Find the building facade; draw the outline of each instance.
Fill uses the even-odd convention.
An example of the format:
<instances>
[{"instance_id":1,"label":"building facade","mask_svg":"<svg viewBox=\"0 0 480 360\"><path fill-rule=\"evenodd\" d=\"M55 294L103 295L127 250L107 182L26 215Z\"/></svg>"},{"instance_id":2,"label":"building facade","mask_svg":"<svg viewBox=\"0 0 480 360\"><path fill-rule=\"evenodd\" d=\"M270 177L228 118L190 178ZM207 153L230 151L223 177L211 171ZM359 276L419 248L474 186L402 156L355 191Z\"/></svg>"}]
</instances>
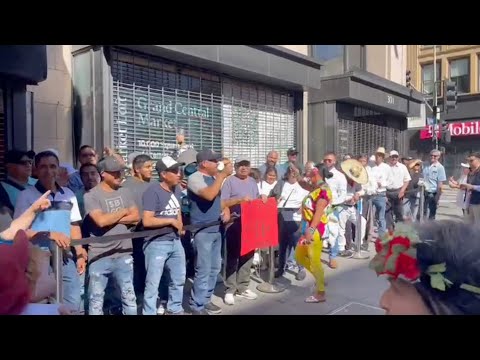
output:
<instances>
[{"instance_id":1,"label":"building facade","mask_svg":"<svg viewBox=\"0 0 480 360\"><path fill-rule=\"evenodd\" d=\"M441 111L440 117L449 124L451 135L451 143L445 143L439 140L439 145L445 153L443 160L448 175L456 175L460 166L470 152L480 150L480 83L479 78L480 74L479 67L480 45L436 45L436 74L435 79L437 83L438 104L443 111L443 87L440 82L447 79L456 82L458 95L457 108L446 113ZM424 94L425 99L432 105L434 82L434 45L408 45L407 52L408 56L407 67L411 72L413 86ZM435 146L433 135L433 127L430 122L422 129L409 130L409 151L411 155L426 159L430 150ZM427 118L431 114L427 112Z\"/></svg>"},{"instance_id":2,"label":"building facade","mask_svg":"<svg viewBox=\"0 0 480 360\"><path fill-rule=\"evenodd\" d=\"M184 133L187 145L198 150L207 147L223 152L225 156L232 158L243 156L250 158L253 166L259 166L265 159L266 153L273 148L279 150L282 160L286 159L287 148L301 145L303 141L304 115L304 92L311 88L320 88L320 62L286 46L266 45L158 45L100 46L73 45L72 50L73 106L73 143L75 148L84 143L92 144L97 148L112 146L125 157L130 153L138 151L149 154L156 159L172 152L176 146L176 134Z\"/></svg>"},{"instance_id":3,"label":"building facade","mask_svg":"<svg viewBox=\"0 0 480 360\"><path fill-rule=\"evenodd\" d=\"M406 116L418 116L422 96L405 88L405 71L407 67L407 45L135 45L129 46L47 45L48 78L36 86L27 86L34 120L29 129L34 150L40 151L50 147L59 150L62 161L76 163L75 151L81 144L92 144L98 151L107 146L115 147L123 156L135 151L146 152L157 158L173 150L177 132L184 132L188 145L195 148L210 147L222 151L229 157L249 156L255 166L264 161L266 152L271 149L279 150L284 161L288 147L297 146L302 161L321 159L325 151L332 150L338 153L371 153L379 145L402 152L407 150Z\"/></svg>"},{"instance_id":4,"label":"building facade","mask_svg":"<svg viewBox=\"0 0 480 360\"><path fill-rule=\"evenodd\" d=\"M36 85L44 81L47 76L47 58L45 45L2 45L0 48L0 177L4 176L4 157L5 151L14 147L19 149L28 150L33 148L33 126L34 120L33 97L31 91L27 91L27 86Z\"/></svg>"},{"instance_id":5,"label":"building facade","mask_svg":"<svg viewBox=\"0 0 480 360\"><path fill-rule=\"evenodd\" d=\"M334 151L340 155L350 153L355 155L362 154L372 154L378 146L382 146L389 150L395 149L404 154L407 147L407 117L420 116L422 97L420 93L405 88L406 45L310 45L311 55L323 63L321 89L310 91L308 99L309 129L310 146L308 152L310 160L320 160L326 150Z\"/></svg>"}]
</instances>

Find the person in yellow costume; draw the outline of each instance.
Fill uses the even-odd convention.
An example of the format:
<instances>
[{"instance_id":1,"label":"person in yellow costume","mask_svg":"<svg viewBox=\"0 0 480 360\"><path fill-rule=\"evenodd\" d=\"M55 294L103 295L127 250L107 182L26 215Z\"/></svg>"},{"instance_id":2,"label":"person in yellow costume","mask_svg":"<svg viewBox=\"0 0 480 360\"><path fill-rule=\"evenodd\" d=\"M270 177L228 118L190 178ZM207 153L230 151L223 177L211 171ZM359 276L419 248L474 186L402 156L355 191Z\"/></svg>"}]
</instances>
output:
<instances>
[{"instance_id":1,"label":"person in yellow costume","mask_svg":"<svg viewBox=\"0 0 480 360\"><path fill-rule=\"evenodd\" d=\"M314 277L316 281L316 289L314 294L306 298L304 302L311 303L317 303L326 301L325 293L324 272L321 259L323 244L322 240L328 220L329 210L332 197L332 193L325 180L333 176L323 164L318 164L309 171L307 175L310 185L310 193L304 200L302 206L302 223L301 228L302 232L302 236L296 249L295 254L297 262L311 273Z\"/></svg>"}]
</instances>

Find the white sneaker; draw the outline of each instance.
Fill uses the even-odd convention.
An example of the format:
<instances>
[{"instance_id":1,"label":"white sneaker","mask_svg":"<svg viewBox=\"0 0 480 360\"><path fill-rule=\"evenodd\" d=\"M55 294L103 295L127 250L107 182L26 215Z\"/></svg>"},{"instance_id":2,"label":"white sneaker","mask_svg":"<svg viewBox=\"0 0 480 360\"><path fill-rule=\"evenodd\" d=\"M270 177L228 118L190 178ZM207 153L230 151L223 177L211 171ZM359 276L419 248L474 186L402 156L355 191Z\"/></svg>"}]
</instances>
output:
<instances>
[{"instance_id":1,"label":"white sneaker","mask_svg":"<svg viewBox=\"0 0 480 360\"><path fill-rule=\"evenodd\" d=\"M230 293L227 293L224 298L224 300L225 304L230 305L234 305L235 302L234 295Z\"/></svg>"},{"instance_id":2,"label":"white sneaker","mask_svg":"<svg viewBox=\"0 0 480 360\"><path fill-rule=\"evenodd\" d=\"M157 310L157 315L163 315L165 314L167 302L163 301L162 300Z\"/></svg>"},{"instance_id":3,"label":"white sneaker","mask_svg":"<svg viewBox=\"0 0 480 360\"><path fill-rule=\"evenodd\" d=\"M254 292L249 289L248 289L241 293L238 293L237 296L250 300L254 300L258 298L258 295Z\"/></svg>"}]
</instances>

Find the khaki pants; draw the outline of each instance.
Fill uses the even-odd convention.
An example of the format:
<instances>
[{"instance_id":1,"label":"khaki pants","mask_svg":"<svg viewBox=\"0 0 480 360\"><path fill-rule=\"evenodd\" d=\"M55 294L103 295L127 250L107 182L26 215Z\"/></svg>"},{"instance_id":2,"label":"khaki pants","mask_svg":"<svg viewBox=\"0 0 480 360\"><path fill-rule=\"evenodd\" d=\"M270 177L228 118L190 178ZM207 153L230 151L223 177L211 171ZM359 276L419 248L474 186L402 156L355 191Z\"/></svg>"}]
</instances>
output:
<instances>
[{"instance_id":1,"label":"khaki pants","mask_svg":"<svg viewBox=\"0 0 480 360\"><path fill-rule=\"evenodd\" d=\"M480 224L480 204L478 205L469 205L468 212L468 214L466 214L466 221L471 224Z\"/></svg>"}]
</instances>

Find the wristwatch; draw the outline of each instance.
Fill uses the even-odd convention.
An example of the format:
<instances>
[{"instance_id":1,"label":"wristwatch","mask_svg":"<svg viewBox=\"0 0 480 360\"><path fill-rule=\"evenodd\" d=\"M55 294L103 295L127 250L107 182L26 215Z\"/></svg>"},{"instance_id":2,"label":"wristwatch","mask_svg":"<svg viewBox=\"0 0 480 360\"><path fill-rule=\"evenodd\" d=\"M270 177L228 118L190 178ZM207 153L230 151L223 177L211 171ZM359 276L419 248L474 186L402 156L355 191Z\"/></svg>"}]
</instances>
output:
<instances>
[{"instance_id":1,"label":"wristwatch","mask_svg":"<svg viewBox=\"0 0 480 360\"><path fill-rule=\"evenodd\" d=\"M313 235L315 233L316 229L312 227L309 227L308 229L311 234Z\"/></svg>"}]
</instances>

